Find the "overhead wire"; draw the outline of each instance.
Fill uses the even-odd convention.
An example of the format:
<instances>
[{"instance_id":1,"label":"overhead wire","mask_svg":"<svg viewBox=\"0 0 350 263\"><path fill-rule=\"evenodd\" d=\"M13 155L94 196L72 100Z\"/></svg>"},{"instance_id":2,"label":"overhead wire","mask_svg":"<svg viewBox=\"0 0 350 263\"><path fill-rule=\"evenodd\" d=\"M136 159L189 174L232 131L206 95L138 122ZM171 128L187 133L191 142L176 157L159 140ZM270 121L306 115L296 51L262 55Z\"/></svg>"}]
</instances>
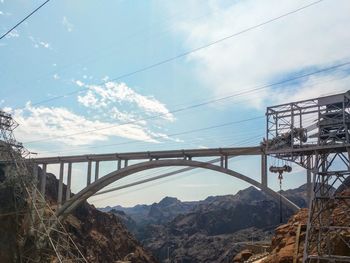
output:
<instances>
[{"instance_id":1,"label":"overhead wire","mask_svg":"<svg viewBox=\"0 0 350 263\"><path fill-rule=\"evenodd\" d=\"M161 170L159 175L155 172L150 171L149 173L144 175L140 177L134 178L134 182L132 182L125 184L125 181L122 182L124 183L120 186L113 185L104 189L104 190L95 194L95 196L98 195L105 194L114 191L120 190L131 187L141 184L147 183L152 181L157 180L177 174L189 171L196 169L196 168L189 167L164 174L164 170ZM258 135L248 139L248 141L251 141L261 136L262 135ZM221 159L212 159L214 160L209 160L209 162L214 163L219 161ZM240 141L246 144L247 140L246 140ZM151 174L154 177L148 178ZM307 117L306 119L311 119ZM242 152L244 151L243 149Z\"/></svg>"},{"instance_id":2,"label":"overhead wire","mask_svg":"<svg viewBox=\"0 0 350 263\"><path fill-rule=\"evenodd\" d=\"M100 49L96 50L96 52L90 52L89 56L82 57L77 59L74 59L74 63L67 64L61 67L56 70L52 71L48 74L44 74L35 79L40 81L41 77L47 76L51 76L53 74L63 72L68 68L73 66L77 64L81 64L83 62L92 62L96 61L102 57L104 57L105 56L100 56L97 58L96 56L92 56L92 54L96 55L97 52L102 50ZM121 39L124 43L124 41L135 37L140 35L140 33L143 33L148 31L152 28L149 24L146 26L144 26L138 30L129 34ZM111 53L111 49L113 49L121 43L121 41L117 41L119 42L113 42L108 45L108 47L104 47L103 50L104 55L112 54ZM210 14L215 14L221 11L215 10L190 19L190 21L193 21L207 16ZM159 35L154 34L153 39L156 37L158 38L171 30L174 26L174 25L167 27L166 30L162 30ZM142 41L138 41L137 43L141 46L142 46L144 42ZM179 16L175 15L174 15L170 17L171 19ZM167 17L168 18L163 20L166 21L171 20ZM155 24L159 23L159 21L152 23ZM183 12L178 12L181 13L183 16ZM146 28L147 30L142 30Z\"/></svg>"},{"instance_id":3,"label":"overhead wire","mask_svg":"<svg viewBox=\"0 0 350 263\"><path fill-rule=\"evenodd\" d=\"M4 38L20 25L29 18L40 9L50 1L51 0L47 0L44 2L35 9L21 20L16 24L12 27L6 32L2 35L1 34L0 40L2 40Z\"/></svg>"},{"instance_id":4,"label":"overhead wire","mask_svg":"<svg viewBox=\"0 0 350 263\"><path fill-rule=\"evenodd\" d=\"M223 145L230 145L232 148L233 146L237 147L246 141L246 136L249 135L255 135L254 137L262 139L261 132L263 131L258 131L259 133L261 135L256 136L256 133L257 131L252 132L254 133L248 132L246 132L244 133L245 137L241 139L237 138L236 134L227 136L226 135L227 139L225 140L219 140L222 142L217 144L219 144L221 148L222 146ZM170 167L168 168L158 168L155 173L155 171L145 171L143 172L139 175L136 174L122 179L120 180L124 183L126 181L140 180L140 179L149 177L149 175L154 175L160 172L161 173L166 171L164 170L169 170L174 169L174 167ZM232 137L236 137L234 138L240 142L232 144ZM231 143L229 144L225 143L227 142Z\"/></svg>"},{"instance_id":5,"label":"overhead wire","mask_svg":"<svg viewBox=\"0 0 350 263\"><path fill-rule=\"evenodd\" d=\"M213 129L215 129L232 125L251 121L264 118L264 116L257 116L255 117L249 118L236 121L228 122L210 126L196 129L188 130L186 131L169 134L158 136L153 137L153 139L164 139L167 137L172 137L189 134L194 133L201 131L205 131ZM140 143L144 143L144 141L139 141L133 140L135 141L127 141L119 143L103 145L94 146L88 147L84 147L83 149L99 148L109 146L116 146L133 144ZM61 151L49 151L45 152L42 153L50 153L63 152ZM77 149L81 150L82 148L81 147L77 147ZM71 148L70 148L69 151L76 150Z\"/></svg>"},{"instance_id":6,"label":"overhead wire","mask_svg":"<svg viewBox=\"0 0 350 263\"><path fill-rule=\"evenodd\" d=\"M151 69L165 64L186 56L215 45L222 42L235 37L253 30L271 23L288 16L299 12L324 1L325 0L318 0L290 11L278 16L260 23L244 29L235 33L206 44L171 57L149 65L141 68L134 71L123 74L109 80L107 81L115 81L126 78L131 76ZM65 94L57 96L44 100L31 104L35 106L39 105L59 99L73 95L80 92L89 90L89 88L85 88L70 92ZM105 81L97 85L102 85L108 82Z\"/></svg>"},{"instance_id":7,"label":"overhead wire","mask_svg":"<svg viewBox=\"0 0 350 263\"><path fill-rule=\"evenodd\" d=\"M138 184L142 184L150 182L154 180L159 180L163 178L171 176L177 174L176 171L163 175L163 177L159 176L156 176L154 179L150 178L147 180L143 180L140 182L131 183L128 185L127 185L116 187L117 190L126 188L138 185ZM95 200L93 201L96 202L108 199L115 198L115 196L113 196L111 197L103 198ZM165 183L165 182L177 179L179 178L171 178L166 181L162 181L157 183L157 185ZM148 185L147 187L143 186L142 189L144 189L151 186L155 186L153 185ZM194 169L196 168L189 167L187 171L189 171ZM218 161L220 161L216 159L215 159L210 162ZM127 193L134 192L135 192L135 190L131 191L130 191ZM110 189L108 189L114 191L116 190ZM244 150L241 151L244 152ZM121 195L120 192L119 195ZM124 194L126 193L121 193ZM249 139L251 139L250 137ZM186 169L185 167L184 169ZM180 170L182 170L181 168ZM180 173L182 173L181 171Z\"/></svg>"},{"instance_id":8,"label":"overhead wire","mask_svg":"<svg viewBox=\"0 0 350 263\"><path fill-rule=\"evenodd\" d=\"M246 94L252 93L256 91L283 84L296 80L317 74L337 69L346 65L350 65L350 61L348 62L341 63L328 67L324 68L311 72L300 75L279 81L268 84L263 85L252 89L243 91L226 96L217 98L185 107L169 111L168 112L150 116L148 117L121 123L104 127L79 132L61 136L50 137L38 140L30 141L23 143L29 144L46 141L49 141L55 139L71 137L77 135L86 134L94 132L108 129L124 125L133 124L137 123L141 121L145 121L167 116L170 114L172 114L192 109L200 107L229 99L235 97Z\"/></svg>"}]
</instances>

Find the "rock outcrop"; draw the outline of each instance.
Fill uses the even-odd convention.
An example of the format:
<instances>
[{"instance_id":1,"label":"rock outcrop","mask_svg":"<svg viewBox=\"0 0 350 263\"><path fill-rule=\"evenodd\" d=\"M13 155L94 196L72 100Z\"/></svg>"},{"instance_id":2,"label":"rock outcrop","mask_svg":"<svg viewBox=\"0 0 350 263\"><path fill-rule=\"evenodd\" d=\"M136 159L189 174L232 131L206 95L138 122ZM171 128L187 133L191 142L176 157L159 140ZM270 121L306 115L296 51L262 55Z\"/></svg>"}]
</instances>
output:
<instances>
[{"instance_id":1,"label":"rock outcrop","mask_svg":"<svg viewBox=\"0 0 350 263\"><path fill-rule=\"evenodd\" d=\"M275 230L275 234L272 239L271 246L271 253L262 263L292 263L293 261L294 254L296 254L296 262L302 262L304 244L306 233L306 227L308 216L308 209L302 209L289 219L288 223L280 226ZM350 226L350 217L346 212L349 205L346 201L342 202L339 202L333 211L331 218L335 225L342 226ZM330 241L336 249L335 254L346 256L350 256L350 251L349 247L345 245L344 241L350 243L350 237L348 232L340 233L341 237L334 235ZM350 188L341 193L341 195L348 196L350 195ZM297 242L297 234L299 225L300 227L299 242ZM320 244L321 247L324 244Z\"/></svg>"},{"instance_id":2,"label":"rock outcrop","mask_svg":"<svg viewBox=\"0 0 350 263\"><path fill-rule=\"evenodd\" d=\"M71 235L76 244L89 262L115 262L122 261L136 263L153 263L157 262L151 253L147 252L139 242L129 232L118 217L111 213L105 213L98 210L93 206L85 202L70 214L65 221L65 226L67 230ZM58 182L53 174L47 174L47 196L51 202L57 197ZM66 190L64 186L64 192Z\"/></svg>"},{"instance_id":3,"label":"rock outcrop","mask_svg":"<svg viewBox=\"0 0 350 263\"><path fill-rule=\"evenodd\" d=\"M128 231L119 218L115 215L102 212L85 202L75 210L72 214L68 216L64 223L66 229L70 234L79 249L89 262L100 263L111 262L148 263L153 263L157 262L151 253L147 252L143 247ZM18 247L17 233L20 226L16 223L21 221L16 221L15 202L18 206L18 200L14 202L13 188L3 183L5 179L3 171L0 169L0 263L15 262L19 262L17 255L20 254ZM58 181L53 174L47 174L46 198L53 208L56 206ZM21 216L24 211L19 211ZM55 262L55 256L51 258Z\"/></svg>"}]
</instances>

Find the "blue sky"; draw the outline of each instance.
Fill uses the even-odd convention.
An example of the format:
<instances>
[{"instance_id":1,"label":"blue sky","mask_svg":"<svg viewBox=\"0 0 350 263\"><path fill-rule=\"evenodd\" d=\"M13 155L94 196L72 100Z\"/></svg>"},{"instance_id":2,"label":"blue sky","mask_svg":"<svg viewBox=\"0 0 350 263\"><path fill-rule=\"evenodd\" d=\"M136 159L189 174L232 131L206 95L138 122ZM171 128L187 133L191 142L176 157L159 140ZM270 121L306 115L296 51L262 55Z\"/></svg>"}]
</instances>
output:
<instances>
[{"instance_id":1,"label":"blue sky","mask_svg":"<svg viewBox=\"0 0 350 263\"><path fill-rule=\"evenodd\" d=\"M265 122L263 118L203 131L174 136L169 135L240 120L264 116L266 106L289 101L346 91L350 75L347 67L276 86L195 108L190 107L196 104L293 77L350 60L349 48L350 3L345 0L325 0L304 10L189 55L127 77L118 77L194 49L311 3L303 0L231 1L135 1L51 0L48 4L0 42L0 76L2 81L0 92L0 107L12 113L20 124L16 132L17 138L39 156L193 148L258 145L264 135ZM209 195L232 194L248 185L226 176L205 171L197 171L159 182L92 198L91 202L98 206L119 204L128 205L158 201L165 195L175 196L183 200L202 199ZM43 1L0 0L0 33L6 31ZM260 170L257 158L236 158L231 164L236 170L258 179ZM304 182L306 174L295 166L296 172L285 178L286 188L296 187ZM75 173L73 190L78 191L86 181L84 177L86 167L77 165L74 169ZM136 175L115 184L119 185L169 170L159 170ZM278 182L275 175L270 175L270 186L277 190ZM113 169L115 164L107 164L101 168L105 173ZM82 131L111 127L92 133L82 133ZM127 125L119 124L142 119L147 119ZM60 99L50 100L55 97L74 92ZM186 107L190 108L173 114L171 112ZM51 172L57 172L57 166L51 166ZM148 119L157 114L162 117Z\"/></svg>"}]
</instances>

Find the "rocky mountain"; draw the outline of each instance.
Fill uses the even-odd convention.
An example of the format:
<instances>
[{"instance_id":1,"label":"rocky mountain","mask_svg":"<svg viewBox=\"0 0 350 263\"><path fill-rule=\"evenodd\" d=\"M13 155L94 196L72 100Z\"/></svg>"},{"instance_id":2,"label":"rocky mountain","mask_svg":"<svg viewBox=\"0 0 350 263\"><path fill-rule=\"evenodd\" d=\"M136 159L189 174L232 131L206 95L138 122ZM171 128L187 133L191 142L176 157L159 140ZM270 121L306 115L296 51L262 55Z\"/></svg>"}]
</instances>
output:
<instances>
[{"instance_id":1,"label":"rocky mountain","mask_svg":"<svg viewBox=\"0 0 350 263\"><path fill-rule=\"evenodd\" d=\"M172 197L165 197L158 203L154 203L151 205L137 205L133 207L123 207L118 205L112 207L108 206L104 208L100 208L98 209L105 212L116 211L122 211L132 219L136 224L140 226L152 224L163 224L169 222L174 219L177 215L186 213L191 211L193 207L198 203L196 202L182 202L176 198Z\"/></svg>"},{"instance_id":2,"label":"rocky mountain","mask_svg":"<svg viewBox=\"0 0 350 263\"><path fill-rule=\"evenodd\" d=\"M236 195L212 196L201 201L191 202L182 202L175 198L167 197L157 203L150 205L139 205L133 208L120 208L131 219L136 227L129 228L144 245L153 252L160 261L165 262L168 257L179 262L228 262L240 250L243 245L252 241L257 242L268 242L276 225L280 224L279 211L279 203L272 199L264 193L253 187L239 191ZM292 196L297 204L302 206L306 205L305 185L299 188L283 192L287 196ZM283 219L284 223L292 215L292 211L283 207ZM110 212L116 213L118 208L114 206L115 210ZM143 223L139 223L142 217ZM130 223L124 221L126 225Z\"/></svg>"}]
</instances>

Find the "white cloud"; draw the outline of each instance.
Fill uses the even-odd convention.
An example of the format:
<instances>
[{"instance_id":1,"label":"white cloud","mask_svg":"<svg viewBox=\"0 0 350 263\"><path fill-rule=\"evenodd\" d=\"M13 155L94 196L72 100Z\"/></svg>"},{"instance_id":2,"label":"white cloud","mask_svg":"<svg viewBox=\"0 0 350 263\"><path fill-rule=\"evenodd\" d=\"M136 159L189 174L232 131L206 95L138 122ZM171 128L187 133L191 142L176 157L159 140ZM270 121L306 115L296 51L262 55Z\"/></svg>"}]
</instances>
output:
<instances>
[{"instance_id":1,"label":"white cloud","mask_svg":"<svg viewBox=\"0 0 350 263\"><path fill-rule=\"evenodd\" d=\"M251 31L232 38L210 47L194 53L187 57L188 61L193 62L195 74L205 87L216 96L232 94L280 79L284 76L289 76L301 71L330 65L334 62L349 58L348 48L350 44L350 35L348 31L350 24L350 2L345 0L336 1L324 1L307 9ZM172 22L175 27L175 33L185 40L185 49L193 49L273 18L307 4L311 2L302 0L290 0L281 2L277 0L255 1L254 0L225 2L218 0L209 1L207 5L199 1L191 1L191 5L187 5L187 1L172 3L166 2L168 12L176 12L185 7L195 16L199 13L210 13L197 20L179 19ZM277 89L273 87L250 95L250 106L260 107L266 103L274 101L275 97L270 95ZM299 95L294 92L288 93L299 97L310 96L316 98L319 94L319 89L315 88L311 90L301 85L295 88ZM340 90L341 83L340 86L333 85L328 88L329 92ZM306 78L306 83L310 81Z\"/></svg>"},{"instance_id":2,"label":"white cloud","mask_svg":"<svg viewBox=\"0 0 350 263\"><path fill-rule=\"evenodd\" d=\"M62 24L68 32L72 32L74 27L72 23L69 22L66 16L64 16L62 20Z\"/></svg>"},{"instance_id":3,"label":"white cloud","mask_svg":"<svg viewBox=\"0 0 350 263\"><path fill-rule=\"evenodd\" d=\"M51 44L47 42L43 41L38 38L34 38L33 36L29 36L29 38L33 44L34 47L37 48L42 47L48 49L52 49Z\"/></svg>"},{"instance_id":4,"label":"white cloud","mask_svg":"<svg viewBox=\"0 0 350 263\"><path fill-rule=\"evenodd\" d=\"M115 123L105 122L97 120L92 120L84 116L76 114L66 108L52 107L36 107L32 106L28 103L24 109L18 110L11 110L10 108L6 108L5 110L12 113L14 118L20 125L16 130L16 135L20 141L26 142L40 140L44 138L54 138L53 142L57 142L69 145L86 145L101 141L105 141L112 137L120 137L135 140L151 142L158 142L147 129L139 125L134 124L122 125L119 126ZM88 131L92 130L98 130L90 133L84 133Z\"/></svg>"},{"instance_id":5,"label":"white cloud","mask_svg":"<svg viewBox=\"0 0 350 263\"><path fill-rule=\"evenodd\" d=\"M82 81L78 80L74 82L76 83L75 84L79 86L80 87L86 86L85 85Z\"/></svg>"},{"instance_id":6,"label":"white cloud","mask_svg":"<svg viewBox=\"0 0 350 263\"><path fill-rule=\"evenodd\" d=\"M153 97L151 96L145 96L138 93L129 87L124 83L107 82L103 85L92 85L88 86L89 90L86 94L82 96L78 96L78 101L84 106L96 109L107 108L116 108L116 102L120 105L123 104L129 107L132 107L138 111L142 111L149 115L158 115L164 119L171 121L175 120L174 116L168 110L165 105ZM77 85L84 83L76 81Z\"/></svg>"},{"instance_id":7,"label":"white cloud","mask_svg":"<svg viewBox=\"0 0 350 263\"><path fill-rule=\"evenodd\" d=\"M50 44L46 42L40 41L39 43L42 47L46 48L50 48Z\"/></svg>"},{"instance_id":8,"label":"white cloud","mask_svg":"<svg viewBox=\"0 0 350 263\"><path fill-rule=\"evenodd\" d=\"M57 73L53 75L53 77L56 81L57 80L60 78L58 74Z\"/></svg>"},{"instance_id":9,"label":"white cloud","mask_svg":"<svg viewBox=\"0 0 350 263\"><path fill-rule=\"evenodd\" d=\"M17 30L15 29L10 32L9 33L6 37L7 38L18 38L20 36Z\"/></svg>"},{"instance_id":10,"label":"white cloud","mask_svg":"<svg viewBox=\"0 0 350 263\"><path fill-rule=\"evenodd\" d=\"M13 13L0 11L0 15L5 16L11 16L12 14Z\"/></svg>"}]
</instances>

